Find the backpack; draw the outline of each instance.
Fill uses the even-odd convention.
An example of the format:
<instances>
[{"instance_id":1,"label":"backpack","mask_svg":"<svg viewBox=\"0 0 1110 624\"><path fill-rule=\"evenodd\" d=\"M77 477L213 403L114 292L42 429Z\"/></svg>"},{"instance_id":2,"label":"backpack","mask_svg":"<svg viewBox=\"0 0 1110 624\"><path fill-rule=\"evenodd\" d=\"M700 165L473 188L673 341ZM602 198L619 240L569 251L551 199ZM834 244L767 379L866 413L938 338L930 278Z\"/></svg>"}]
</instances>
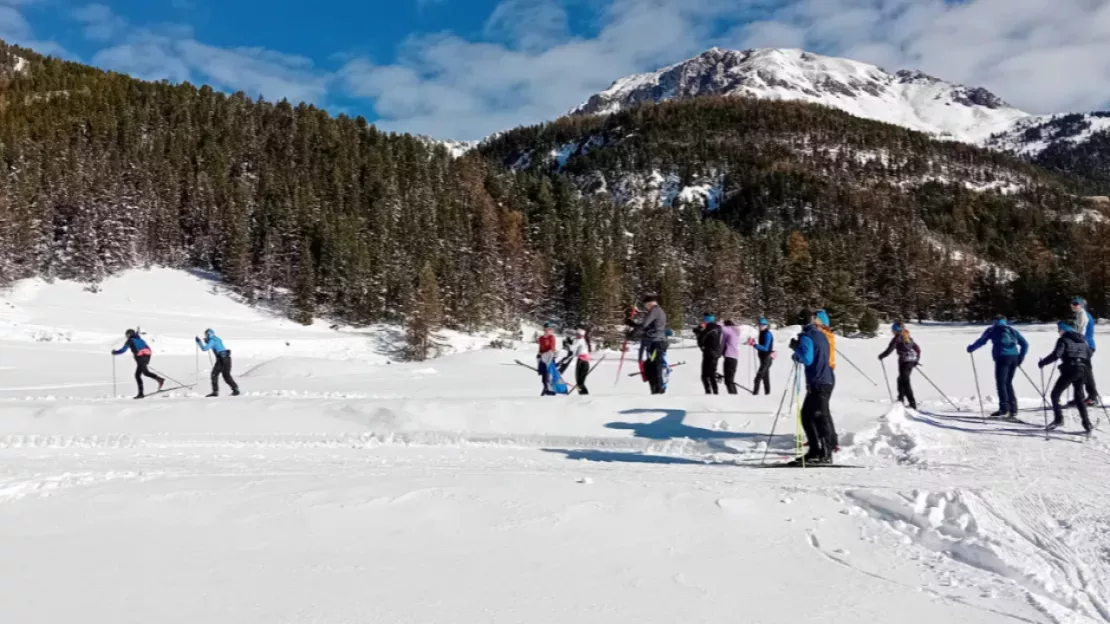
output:
<instances>
[{"instance_id":1,"label":"backpack","mask_svg":"<svg viewBox=\"0 0 1110 624\"><path fill-rule=\"evenodd\" d=\"M907 343L903 339L901 347L899 350L900 360L904 362L916 362L918 358L917 352L914 348L914 342L911 337Z\"/></svg>"},{"instance_id":2,"label":"backpack","mask_svg":"<svg viewBox=\"0 0 1110 624\"><path fill-rule=\"evenodd\" d=\"M1008 326L1003 326L1001 335L998 341L999 345L1005 350L1012 350L1017 348L1017 341L1012 328Z\"/></svg>"}]
</instances>

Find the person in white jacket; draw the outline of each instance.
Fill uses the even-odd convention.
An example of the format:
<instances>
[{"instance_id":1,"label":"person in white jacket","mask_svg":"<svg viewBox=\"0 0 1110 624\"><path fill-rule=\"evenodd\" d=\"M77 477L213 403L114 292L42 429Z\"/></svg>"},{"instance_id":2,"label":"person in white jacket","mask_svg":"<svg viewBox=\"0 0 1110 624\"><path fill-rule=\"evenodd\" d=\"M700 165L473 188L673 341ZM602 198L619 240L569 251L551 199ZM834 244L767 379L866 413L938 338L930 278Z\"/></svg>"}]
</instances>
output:
<instances>
[{"instance_id":1,"label":"person in white jacket","mask_svg":"<svg viewBox=\"0 0 1110 624\"><path fill-rule=\"evenodd\" d=\"M590 370L591 352L591 345L586 330L582 329L578 329L576 333L576 337L570 349L570 355L576 362L575 367L576 385L579 395L589 395L585 382Z\"/></svg>"}]
</instances>

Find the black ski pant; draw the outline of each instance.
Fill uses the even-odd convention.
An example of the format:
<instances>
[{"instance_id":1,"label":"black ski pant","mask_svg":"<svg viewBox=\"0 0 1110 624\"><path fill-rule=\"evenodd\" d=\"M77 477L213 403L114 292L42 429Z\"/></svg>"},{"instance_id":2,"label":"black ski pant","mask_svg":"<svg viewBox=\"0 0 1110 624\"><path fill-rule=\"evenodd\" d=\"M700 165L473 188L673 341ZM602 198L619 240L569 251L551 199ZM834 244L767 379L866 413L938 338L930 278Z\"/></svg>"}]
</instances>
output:
<instances>
[{"instance_id":1,"label":"black ski pant","mask_svg":"<svg viewBox=\"0 0 1110 624\"><path fill-rule=\"evenodd\" d=\"M912 409L916 409L917 405L910 379L912 373L917 364L916 362L899 362L899 372L897 382L898 402L906 401Z\"/></svg>"},{"instance_id":2,"label":"black ski pant","mask_svg":"<svg viewBox=\"0 0 1110 624\"><path fill-rule=\"evenodd\" d=\"M665 389L663 379L663 358L666 352L666 342L660 341L644 344L644 351L647 355L644 364L644 374L647 379L652 395L665 394Z\"/></svg>"},{"instance_id":3,"label":"black ski pant","mask_svg":"<svg viewBox=\"0 0 1110 624\"><path fill-rule=\"evenodd\" d=\"M717 372L719 356L709 355L703 354L701 377L705 393L715 395L719 394L719 389L717 377Z\"/></svg>"},{"instance_id":4,"label":"black ski pant","mask_svg":"<svg viewBox=\"0 0 1110 624\"><path fill-rule=\"evenodd\" d=\"M735 358L724 357L724 380L728 394L733 395L738 394L737 386L735 379L738 367L738 360Z\"/></svg>"},{"instance_id":5,"label":"black ski pant","mask_svg":"<svg viewBox=\"0 0 1110 624\"><path fill-rule=\"evenodd\" d=\"M769 377L769 373L773 360L770 354L759 353L759 367L754 382L752 391L753 395L758 395L761 382L764 385L765 393L769 395L771 393Z\"/></svg>"},{"instance_id":6,"label":"black ski pant","mask_svg":"<svg viewBox=\"0 0 1110 624\"><path fill-rule=\"evenodd\" d=\"M238 385L231 376L232 366L231 352L227 351L216 355L216 359L211 374L212 392L217 395L219 391L218 378L222 375L225 382L236 394L238 391Z\"/></svg>"},{"instance_id":7,"label":"black ski pant","mask_svg":"<svg viewBox=\"0 0 1110 624\"><path fill-rule=\"evenodd\" d=\"M1085 383L1086 397L1092 399L1099 399L1100 395L1096 387L1095 378L1093 371L1093 361L1094 351L1092 348L1091 355L1091 360L1087 361Z\"/></svg>"},{"instance_id":8,"label":"black ski pant","mask_svg":"<svg viewBox=\"0 0 1110 624\"><path fill-rule=\"evenodd\" d=\"M144 376L161 383L165 382L162 378L151 372L148 368L151 357L150 355L142 355L135 358L136 366L135 378L138 388L138 392L140 395L144 394L144 386L142 378Z\"/></svg>"},{"instance_id":9,"label":"black ski pant","mask_svg":"<svg viewBox=\"0 0 1110 624\"><path fill-rule=\"evenodd\" d=\"M1069 365L1060 367L1060 376L1053 388L1051 398L1055 422L1063 423L1063 415L1060 400L1061 396L1070 386L1073 390L1076 408L1079 412L1083 425L1087 430L1091 427L1087 407L1085 403L1084 388L1087 378L1089 367L1080 365L1073 366Z\"/></svg>"},{"instance_id":10,"label":"black ski pant","mask_svg":"<svg viewBox=\"0 0 1110 624\"><path fill-rule=\"evenodd\" d=\"M589 393L586 386L586 380L590 370L590 362L580 359L576 363L576 384L579 395L588 395Z\"/></svg>"},{"instance_id":11,"label":"black ski pant","mask_svg":"<svg viewBox=\"0 0 1110 624\"><path fill-rule=\"evenodd\" d=\"M802 406L802 426L809 444L808 457L831 457L832 453L838 448L838 441L829 406L834 385L809 385L807 389L807 393Z\"/></svg>"},{"instance_id":12,"label":"black ski pant","mask_svg":"<svg viewBox=\"0 0 1110 624\"><path fill-rule=\"evenodd\" d=\"M1019 364L1019 356L999 356L995 362L996 387L999 398L999 411L1004 414L1017 414L1017 401L1013 383Z\"/></svg>"}]
</instances>

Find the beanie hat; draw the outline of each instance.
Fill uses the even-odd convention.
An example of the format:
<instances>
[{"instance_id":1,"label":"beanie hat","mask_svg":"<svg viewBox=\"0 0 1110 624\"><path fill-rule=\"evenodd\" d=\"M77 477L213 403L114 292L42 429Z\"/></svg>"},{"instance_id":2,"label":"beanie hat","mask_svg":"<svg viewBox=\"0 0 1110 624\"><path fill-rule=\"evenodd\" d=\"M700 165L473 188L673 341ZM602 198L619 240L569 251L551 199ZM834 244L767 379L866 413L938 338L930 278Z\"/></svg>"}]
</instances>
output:
<instances>
[{"instance_id":1,"label":"beanie hat","mask_svg":"<svg viewBox=\"0 0 1110 624\"><path fill-rule=\"evenodd\" d=\"M831 326L829 316L824 309L817 311L815 315L818 321L823 325L827 327Z\"/></svg>"},{"instance_id":2,"label":"beanie hat","mask_svg":"<svg viewBox=\"0 0 1110 624\"><path fill-rule=\"evenodd\" d=\"M997 315L994 320L994 324L998 326L1004 326L1008 325L1008 319L1003 315Z\"/></svg>"},{"instance_id":3,"label":"beanie hat","mask_svg":"<svg viewBox=\"0 0 1110 624\"><path fill-rule=\"evenodd\" d=\"M766 318L764 317L760 317L758 321L758 325L763 326L769 326L769 324Z\"/></svg>"},{"instance_id":4,"label":"beanie hat","mask_svg":"<svg viewBox=\"0 0 1110 624\"><path fill-rule=\"evenodd\" d=\"M1065 332L1075 332L1074 327L1069 324L1062 321L1057 323L1058 330Z\"/></svg>"},{"instance_id":5,"label":"beanie hat","mask_svg":"<svg viewBox=\"0 0 1110 624\"><path fill-rule=\"evenodd\" d=\"M705 313L703 316L704 321L708 323L710 323L715 322L716 318L712 313Z\"/></svg>"},{"instance_id":6,"label":"beanie hat","mask_svg":"<svg viewBox=\"0 0 1110 624\"><path fill-rule=\"evenodd\" d=\"M643 297L642 301L645 303L653 302L654 303L658 303L659 300L657 295L648 294Z\"/></svg>"}]
</instances>

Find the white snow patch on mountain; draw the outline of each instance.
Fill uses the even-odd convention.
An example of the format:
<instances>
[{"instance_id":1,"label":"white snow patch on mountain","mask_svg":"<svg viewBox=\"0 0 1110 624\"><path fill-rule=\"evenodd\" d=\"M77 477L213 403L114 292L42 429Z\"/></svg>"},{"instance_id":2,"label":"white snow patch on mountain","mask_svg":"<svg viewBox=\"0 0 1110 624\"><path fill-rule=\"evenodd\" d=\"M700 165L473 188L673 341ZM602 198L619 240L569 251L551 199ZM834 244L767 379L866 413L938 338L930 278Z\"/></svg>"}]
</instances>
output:
<instances>
[{"instance_id":1,"label":"white snow patch on mountain","mask_svg":"<svg viewBox=\"0 0 1110 624\"><path fill-rule=\"evenodd\" d=\"M1028 114L1010 106L986 90L952 84L917 71L899 71L892 74L876 66L847 59L823 56L796 49L759 49L739 51L714 48L698 56L655 72L634 75L615 81L612 86L573 110L571 114L610 114L647 101L661 101L707 95L747 96L765 99L801 101L825 105L859 117L891 123L945 138L972 143L981 142L994 133L1006 130Z\"/></svg>"},{"instance_id":2,"label":"white snow patch on mountain","mask_svg":"<svg viewBox=\"0 0 1110 624\"><path fill-rule=\"evenodd\" d=\"M1096 133L1110 131L1110 112L1097 113L1032 116L1018 120L1013 126L988 138L984 143L988 147L1009 151L1028 156L1036 156L1052 145L1064 142L1075 146L1086 142Z\"/></svg>"},{"instance_id":3,"label":"white snow patch on mountain","mask_svg":"<svg viewBox=\"0 0 1110 624\"><path fill-rule=\"evenodd\" d=\"M29 70L29 62L24 58L15 55L14 71L20 73L27 73Z\"/></svg>"}]
</instances>

